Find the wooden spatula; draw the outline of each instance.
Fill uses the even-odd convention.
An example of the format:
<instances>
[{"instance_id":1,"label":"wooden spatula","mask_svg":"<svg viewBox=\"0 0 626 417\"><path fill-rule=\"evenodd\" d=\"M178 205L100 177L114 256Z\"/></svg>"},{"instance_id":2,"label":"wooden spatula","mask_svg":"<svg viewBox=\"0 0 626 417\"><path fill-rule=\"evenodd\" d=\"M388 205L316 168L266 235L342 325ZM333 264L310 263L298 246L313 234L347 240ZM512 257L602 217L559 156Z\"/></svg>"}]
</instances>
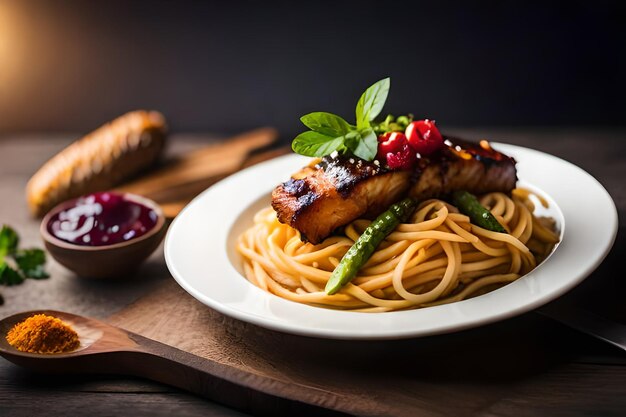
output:
<instances>
[{"instance_id":1,"label":"wooden spatula","mask_svg":"<svg viewBox=\"0 0 626 417\"><path fill-rule=\"evenodd\" d=\"M187 202L201 191L222 178L235 172L244 166L246 160L253 151L266 147L274 143L278 135L277 131L272 128L261 128L238 135L230 139L191 152L168 163L163 167L133 181L116 188L116 191L135 193L154 200L166 209L166 216L173 217L179 210L171 210L166 207L179 206L181 202Z\"/></svg>"}]
</instances>

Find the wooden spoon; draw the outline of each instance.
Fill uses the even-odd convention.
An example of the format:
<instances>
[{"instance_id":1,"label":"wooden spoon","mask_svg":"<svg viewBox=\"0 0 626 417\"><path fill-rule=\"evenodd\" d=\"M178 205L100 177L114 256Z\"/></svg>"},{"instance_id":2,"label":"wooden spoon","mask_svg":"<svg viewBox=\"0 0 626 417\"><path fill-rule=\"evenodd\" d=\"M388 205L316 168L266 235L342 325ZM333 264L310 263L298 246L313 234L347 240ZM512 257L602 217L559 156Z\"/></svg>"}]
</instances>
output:
<instances>
[{"instance_id":1,"label":"wooden spoon","mask_svg":"<svg viewBox=\"0 0 626 417\"><path fill-rule=\"evenodd\" d=\"M97 320L59 311L42 310L19 313L0 320L0 355L18 365L40 372L68 373L122 374L147 378L192 392L241 410L264 415L328 415L331 411L314 405L301 403L302 399L319 404L333 404L337 399L328 397L333 394L320 389L280 380L228 366L212 360L199 357L153 340ZM44 314L57 317L72 327L79 335L80 347L72 352L59 354L41 354L21 352L8 343L6 336L9 330L16 324L35 314Z\"/></svg>"}]
</instances>

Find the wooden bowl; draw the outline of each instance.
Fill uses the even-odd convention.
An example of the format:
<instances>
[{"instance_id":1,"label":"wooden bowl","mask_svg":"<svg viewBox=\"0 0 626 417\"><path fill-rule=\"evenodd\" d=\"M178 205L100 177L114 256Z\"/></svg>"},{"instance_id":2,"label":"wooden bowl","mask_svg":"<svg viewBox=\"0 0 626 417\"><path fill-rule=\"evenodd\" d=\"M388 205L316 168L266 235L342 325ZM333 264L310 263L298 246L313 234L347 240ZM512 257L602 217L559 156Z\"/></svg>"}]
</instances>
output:
<instances>
[{"instance_id":1,"label":"wooden bowl","mask_svg":"<svg viewBox=\"0 0 626 417\"><path fill-rule=\"evenodd\" d=\"M59 212L74 206L77 199L69 200L58 205L45 215L40 226L40 232L45 244L46 249L55 260L81 277L90 278L119 278L126 277L134 273L141 263L151 255L161 242L165 234L166 219L160 206L151 200L136 194L124 193L125 199L136 202L152 209L156 212L158 217L155 226L143 235L124 242L100 246L84 246L64 241L52 235L48 230L47 226L51 218Z\"/></svg>"}]
</instances>

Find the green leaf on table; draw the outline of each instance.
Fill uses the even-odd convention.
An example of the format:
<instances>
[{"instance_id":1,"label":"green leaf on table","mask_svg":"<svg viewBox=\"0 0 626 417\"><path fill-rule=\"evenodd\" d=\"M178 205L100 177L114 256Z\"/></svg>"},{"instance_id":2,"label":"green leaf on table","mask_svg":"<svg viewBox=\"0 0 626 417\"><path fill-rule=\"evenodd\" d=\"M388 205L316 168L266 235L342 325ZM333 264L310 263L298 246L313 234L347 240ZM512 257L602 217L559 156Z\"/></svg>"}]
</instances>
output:
<instances>
[{"instance_id":1,"label":"green leaf on table","mask_svg":"<svg viewBox=\"0 0 626 417\"><path fill-rule=\"evenodd\" d=\"M46 255L44 251L40 249L18 249L19 237L15 231L8 226L4 225L0 231L0 285L12 286L23 283L27 278L36 279L41 279L48 278L49 274L44 269L46 259ZM4 300L0 294L0 305L4 304Z\"/></svg>"},{"instance_id":2,"label":"green leaf on table","mask_svg":"<svg viewBox=\"0 0 626 417\"><path fill-rule=\"evenodd\" d=\"M331 113L323 112L314 112L303 116L300 119L303 124L312 130L328 136L335 137L342 136L348 133L351 129L350 124L340 117Z\"/></svg>"},{"instance_id":3,"label":"green leaf on table","mask_svg":"<svg viewBox=\"0 0 626 417\"><path fill-rule=\"evenodd\" d=\"M0 261L1 263L5 256L12 253L16 250L19 243L19 238L17 234L10 226L4 225L0 231Z\"/></svg>"},{"instance_id":4,"label":"green leaf on table","mask_svg":"<svg viewBox=\"0 0 626 417\"><path fill-rule=\"evenodd\" d=\"M24 281L24 279L20 274L20 273L11 267L6 263L2 263L0 266L0 284L10 286L20 284Z\"/></svg>"},{"instance_id":5,"label":"green leaf on table","mask_svg":"<svg viewBox=\"0 0 626 417\"><path fill-rule=\"evenodd\" d=\"M49 277L49 275L44 269L46 258L45 252L40 249L27 249L18 251L14 254L14 258L19 269L25 277L36 279L44 279Z\"/></svg>"},{"instance_id":6,"label":"green leaf on table","mask_svg":"<svg viewBox=\"0 0 626 417\"><path fill-rule=\"evenodd\" d=\"M322 157L331 154L332 152L342 150L344 147L344 136L334 137L326 135L313 131L306 131L297 136L292 143L292 149L297 153L303 155L317 157Z\"/></svg>"},{"instance_id":7,"label":"green leaf on table","mask_svg":"<svg viewBox=\"0 0 626 417\"><path fill-rule=\"evenodd\" d=\"M360 133L360 139L357 143L356 147L352 151L354 155L358 157L368 161L372 161L377 155L378 143L377 135L375 133L370 127Z\"/></svg>"},{"instance_id":8,"label":"green leaf on table","mask_svg":"<svg viewBox=\"0 0 626 417\"><path fill-rule=\"evenodd\" d=\"M356 118L357 128L360 129L370 127L370 122L380 114L387 98L390 86L390 78L386 78L377 82L371 86L363 93L358 102L356 108Z\"/></svg>"}]
</instances>

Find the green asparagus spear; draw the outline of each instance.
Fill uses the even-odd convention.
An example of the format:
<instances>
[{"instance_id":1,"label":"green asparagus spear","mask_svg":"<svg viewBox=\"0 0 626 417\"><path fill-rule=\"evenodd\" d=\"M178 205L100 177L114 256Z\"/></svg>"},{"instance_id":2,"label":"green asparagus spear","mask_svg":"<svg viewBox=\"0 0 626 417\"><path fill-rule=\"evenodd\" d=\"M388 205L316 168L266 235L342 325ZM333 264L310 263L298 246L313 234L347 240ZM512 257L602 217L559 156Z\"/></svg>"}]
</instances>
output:
<instances>
[{"instance_id":1,"label":"green asparagus spear","mask_svg":"<svg viewBox=\"0 0 626 417\"><path fill-rule=\"evenodd\" d=\"M359 269L363 266L386 236L390 234L396 227L400 223L406 221L417 205L417 201L411 198L407 198L395 204L379 216L367 227L363 233L346 253L333 272L325 288L327 294L335 294L343 286L352 280L356 275Z\"/></svg>"},{"instance_id":2,"label":"green asparagus spear","mask_svg":"<svg viewBox=\"0 0 626 417\"><path fill-rule=\"evenodd\" d=\"M496 232L507 233L503 226L499 223L489 210L482 206L474 195L466 191L456 191L452 193L452 200L454 205L463 213L470 217L472 223L485 229Z\"/></svg>"}]
</instances>

